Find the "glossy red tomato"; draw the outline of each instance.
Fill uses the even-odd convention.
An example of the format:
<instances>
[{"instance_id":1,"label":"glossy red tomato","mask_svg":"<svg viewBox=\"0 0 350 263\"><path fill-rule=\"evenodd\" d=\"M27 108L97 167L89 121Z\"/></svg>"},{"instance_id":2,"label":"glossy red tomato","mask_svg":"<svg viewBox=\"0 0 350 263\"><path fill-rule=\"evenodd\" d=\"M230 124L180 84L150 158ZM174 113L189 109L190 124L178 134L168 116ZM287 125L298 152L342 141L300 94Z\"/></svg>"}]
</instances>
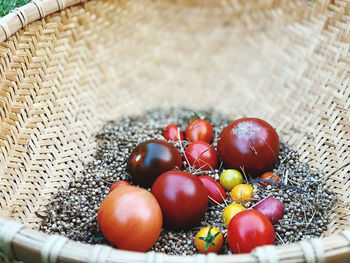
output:
<instances>
[{"instance_id":1,"label":"glossy red tomato","mask_svg":"<svg viewBox=\"0 0 350 263\"><path fill-rule=\"evenodd\" d=\"M157 201L151 193L143 189L132 186L123 186L125 187L120 187L109 193L103 201L98 211L97 220L98 225L106 239L120 249L130 250L144 252L150 249L158 239L162 226L162 215L161 210Z\"/></svg>"},{"instance_id":2,"label":"glossy red tomato","mask_svg":"<svg viewBox=\"0 0 350 263\"><path fill-rule=\"evenodd\" d=\"M227 240L231 249L235 253L249 253L255 248L259 246L268 245L272 245L275 239L275 235L273 227L268 218L261 213L255 210L245 210L236 214L231 220L228 226L227 236Z\"/></svg>"},{"instance_id":3,"label":"glossy red tomato","mask_svg":"<svg viewBox=\"0 0 350 263\"><path fill-rule=\"evenodd\" d=\"M218 152L224 163L227 167L237 169L244 168L244 171L254 177L256 177L263 173L272 169L276 163L278 158L280 147L279 138L277 133L273 127L263 120L255 118L243 118L233 122L224 128L219 137L218 146Z\"/></svg>"},{"instance_id":4,"label":"glossy red tomato","mask_svg":"<svg viewBox=\"0 0 350 263\"><path fill-rule=\"evenodd\" d=\"M218 165L218 158L217 154L215 150L211 145L206 142L202 141L198 141L192 143L186 148L185 153L186 158L185 158L188 162L190 166L194 166L196 169L205 170L209 170L216 169Z\"/></svg>"},{"instance_id":5,"label":"glossy red tomato","mask_svg":"<svg viewBox=\"0 0 350 263\"><path fill-rule=\"evenodd\" d=\"M224 201L226 198L226 193L223 187L216 181L212 178L208 176L198 176L198 177L206 188L208 192L209 202L215 205L215 204L224 202Z\"/></svg>"},{"instance_id":6,"label":"glossy red tomato","mask_svg":"<svg viewBox=\"0 0 350 263\"><path fill-rule=\"evenodd\" d=\"M168 227L176 230L180 230L188 228L199 222L207 208L208 200L208 194L207 190L200 180L195 176L189 173L181 171L168 171L157 178L152 187L151 191L157 200L162 210L164 220L164 224Z\"/></svg>"},{"instance_id":7,"label":"glossy red tomato","mask_svg":"<svg viewBox=\"0 0 350 263\"><path fill-rule=\"evenodd\" d=\"M129 183L125 181L119 181L115 183L110 187L110 191L109 192L113 191L114 190L119 187L126 186L130 186L130 183Z\"/></svg>"},{"instance_id":8,"label":"glossy red tomato","mask_svg":"<svg viewBox=\"0 0 350 263\"><path fill-rule=\"evenodd\" d=\"M163 132L163 135L166 140L178 141L181 140L181 141L184 140L184 137L182 132L178 126L171 124L173 125L168 125Z\"/></svg>"},{"instance_id":9,"label":"glossy red tomato","mask_svg":"<svg viewBox=\"0 0 350 263\"><path fill-rule=\"evenodd\" d=\"M213 137L213 128L211 124L206 120L202 119L193 119L189 124L186 129L185 134L187 140L191 142L202 141L209 143L212 141Z\"/></svg>"},{"instance_id":10,"label":"glossy red tomato","mask_svg":"<svg viewBox=\"0 0 350 263\"><path fill-rule=\"evenodd\" d=\"M127 164L127 170L134 179L136 183L144 187L151 187L156 178L163 173L170 170L176 169L180 169L182 166L182 160L180 152L170 143L162 140L149 140L138 145L132 152L129 157Z\"/></svg>"}]
</instances>

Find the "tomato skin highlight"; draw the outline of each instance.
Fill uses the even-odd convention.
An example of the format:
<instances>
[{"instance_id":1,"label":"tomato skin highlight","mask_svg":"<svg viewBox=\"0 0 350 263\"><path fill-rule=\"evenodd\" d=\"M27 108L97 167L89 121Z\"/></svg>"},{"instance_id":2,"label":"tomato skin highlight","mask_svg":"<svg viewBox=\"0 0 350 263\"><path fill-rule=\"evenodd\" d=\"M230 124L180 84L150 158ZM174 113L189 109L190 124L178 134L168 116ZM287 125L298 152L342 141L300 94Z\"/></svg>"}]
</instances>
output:
<instances>
[{"instance_id":1,"label":"tomato skin highlight","mask_svg":"<svg viewBox=\"0 0 350 263\"><path fill-rule=\"evenodd\" d=\"M108 194L102 202L98 211L97 220L98 225L106 239L120 249L144 252L148 251L154 244L157 240L161 231L162 225L162 215L160 207L154 196L149 192L143 189L133 186L122 186L124 187L119 187Z\"/></svg>"},{"instance_id":2,"label":"tomato skin highlight","mask_svg":"<svg viewBox=\"0 0 350 263\"><path fill-rule=\"evenodd\" d=\"M259 246L268 245L272 245L275 240L275 233L272 225L268 218L261 213L255 210L245 210L240 212L233 217L228 225L227 238L228 243L231 249L235 253L249 253L255 248Z\"/></svg>"},{"instance_id":3,"label":"tomato skin highlight","mask_svg":"<svg viewBox=\"0 0 350 263\"><path fill-rule=\"evenodd\" d=\"M126 186L131 186L131 184L125 181L119 181L115 183L110 187L110 189L109 193L119 187Z\"/></svg>"},{"instance_id":4,"label":"tomato skin highlight","mask_svg":"<svg viewBox=\"0 0 350 263\"><path fill-rule=\"evenodd\" d=\"M171 143L161 140L149 140L140 144L134 148L128 159L127 166L127 171L135 181L135 183L140 185L144 187L151 187L156 178L163 173L167 171L172 170L176 168L181 169L182 165L182 158L180 152Z\"/></svg>"},{"instance_id":5,"label":"tomato skin highlight","mask_svg":"<svg viewBox=\"0 0 350 263\"><path fill-rule=\"evenodd\" d=\"M207 190L200 180L195 176L189 173L181 171L168 171L157 178L152 187L151 191L157 200L162 210L164 221L164 225L168 228L176 230L182 230L191 227L199 222L207 208L208 202L208 194Z\"/></svg>"},{"instance_id":6,"label":"tomato skin highlight","mask_svg":"<svg viewBox=\"0 0 350 263\"><path fill-rule=\"evenodd\" d=\"M183 133L182 132L178 126L171 124L172 125L168 125L163 132L163 136L166 140L177 141L183 141L184 139Z\"/></svg>"},{"instance_id":7,"label":"tomato skin highlight","mask_svg":"<svg viewBox=\"0 0 350 263\"><path fill-rule=\"evenodd\" d=\"M201 119L193 119L188 125L186 129L185 134L186 139L190 142L203 141L209 143L212 141L213 137L213 128L211 124L207 120Z\"/></svg>"},{"instance_id":8,"label":"tomato skin highlight","mask_svg":"<svg viewBox=\"0 0 350 263\"><path fill-rule=\"evenodd\" d=\"M273 127L263 120L256 118L242 118L231 123L225 127L219 136L219 140L217 146L219 155L227 167L239 170L242 166L245 173L250 175L254 178L267 171L272 170L278 159L280 149L279 136Z\"/></svg>"},{"instance_id":9,"label":"tomato skin highlight","mask_svg":"<svg viewBox=\"0 0 350 263\"><path fill-rule=\"evenodd\" d=\"M222 186L216 181L212 178L208 176L198 176L198 177L206 188L208 190L209 202L215 205L218 203L223 203L226 198L226 193ZM210 199L214 199L216 201L214 201Z\"/></svg>"},{"instance_id":10,"label":"tomato skin highlight","mask_svg":"<svg viewBox=\"0 0 350 263\"><path fill-rule=\"evenodd\" d=\"M185 158L188 162L190 166L194 166L197 169L203 170L204 171L209 170L216 169L218 165L218 158L217 154L215 150L211 145L206 142L202 141L198 141L191 143L185 150L185 154L186 158Z\"/></svg>"}]
</instances>

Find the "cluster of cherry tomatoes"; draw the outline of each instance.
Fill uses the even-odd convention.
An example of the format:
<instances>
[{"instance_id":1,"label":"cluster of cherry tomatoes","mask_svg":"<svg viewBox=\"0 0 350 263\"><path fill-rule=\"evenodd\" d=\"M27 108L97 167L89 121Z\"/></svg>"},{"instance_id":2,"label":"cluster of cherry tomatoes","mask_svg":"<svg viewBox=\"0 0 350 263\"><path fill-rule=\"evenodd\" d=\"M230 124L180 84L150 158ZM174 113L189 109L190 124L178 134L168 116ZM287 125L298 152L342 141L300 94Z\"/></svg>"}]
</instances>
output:
<instances>
[{"instance_id":1,"label":"cluster of cherry tomatoes","mask_svg":"<svg viewBox=\"0 0 350 263\"><path fill-rule=\"evenodd\" d=\"M207 208L209 202L215 205L225 202L227 190L233 202L223 210L223 223L228 227L227 240L232 250L236 253L250 252L254 247L266 244L273 244L275 237L272 223L281 217L281 208L277 202L266 199L259 203L254 209L246 210L242 204L253 199L253 187L247 184L243 184L243 177L241 171L253 178L272 170L277 160L279 152L279 139L277 133L269 124L262 120L254 118L244 118L235 121L226 126L219 136L217 143L217 152L213 144L213 126L205 119L194 119L189 123L185 132L185 139L189 144L182 154L170 141L184 141L184 135L177 125L169 125L163 130L163 135L166 140L148 140L135 147L129 157L127 163L127 171L133 179L134 183L144 188L151 188L150 192L139 187L133 186L126 182L118 182L112 186L110 192L103 201L99 209L97 219L99 227L106 239L121 249L140 251L147 251L154 245L163 227L175 230L186 230L197 225ZM201 253L217 252L221 249L223 242L223 235L216 227L208 226L197 233L194 244ZM226 169L220 176L219 183L210 177L204 175L196 176L202 171L217 169L221 158ZM193 173L182 171L184 160L192 169ZM265 178L277 181L275 174L264 174Z\"/></svg>"}]
</instances>

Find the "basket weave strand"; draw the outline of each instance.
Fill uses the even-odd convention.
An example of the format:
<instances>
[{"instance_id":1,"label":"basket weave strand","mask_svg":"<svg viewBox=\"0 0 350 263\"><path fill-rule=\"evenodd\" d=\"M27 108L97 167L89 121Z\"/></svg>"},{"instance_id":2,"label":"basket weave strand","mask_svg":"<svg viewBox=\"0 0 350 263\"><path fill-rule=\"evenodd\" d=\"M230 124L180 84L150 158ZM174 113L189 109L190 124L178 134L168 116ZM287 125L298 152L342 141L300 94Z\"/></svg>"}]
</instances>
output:
<instances>
[{"instance_id":1,"label":"basket weave strand","mask_svg":"<svg viewBox=\"0 0 350 263\"><path fill-rule=\"evenodd\" d=\"M348 35L350 8L347 0L309 2L298 0L179 1L110 0L90 1L81 6L82 1L44 0L31 3L14 11L0 21L0 77L0 206L1 216L8 219L0 222L0 233L6 232L6 221L11 220L26 224L29 228L18 228L12 236L0 235L13 250L5 251L8 255L27 262L43 262L42 258L67 262L96 260L100 249L71 241L61 243L62 247L52 246L45 235L36 231L47 211L46 206L58 189L78 177L86 162L91 161L95 150L94 136L105 121L131 114L141 113L156 106L187 106L195 108L214 108L227 114L233 119L243 116L255 116L265 119L276 127L282 140L296 150L311 169L323 171L326 184L338 194L339 204L334 210L324 238L316 241L259 249L250 254L229 256L201 255L193 257L171 256L151 253L147 254L113 250L106 257L106 262L218 262L302 262L350 262L350 243L347 232L350 227L350 136L349 41ZM49 16L36 22L44 15Z\"/></svg>"}]
</instances>

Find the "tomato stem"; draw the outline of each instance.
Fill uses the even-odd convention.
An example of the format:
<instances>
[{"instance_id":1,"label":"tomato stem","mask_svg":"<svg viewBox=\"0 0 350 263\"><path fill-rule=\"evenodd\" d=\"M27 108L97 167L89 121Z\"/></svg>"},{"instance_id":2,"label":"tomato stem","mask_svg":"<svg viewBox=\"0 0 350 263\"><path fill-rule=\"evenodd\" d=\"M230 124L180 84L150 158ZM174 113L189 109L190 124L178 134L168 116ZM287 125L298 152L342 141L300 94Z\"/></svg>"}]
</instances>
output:
<instances>
[{"instance_id":1,"label":"tomato stem","mask_svg":"<svg viewBox=\"0 0 350 263\"><path fill-rule=\"evenodd\" d=\"M207 251L208 250L210 245L215 246L215 245L214 241L216 237L221 233L219 232L217 232L217 233L213 235L211 232L211 231L213 227L210 227L208 231L208 232L207 236L203 237L199 237L199 239L205 241L206 243L205 247L205 251Z\"/></svg>"}]
</instances>

